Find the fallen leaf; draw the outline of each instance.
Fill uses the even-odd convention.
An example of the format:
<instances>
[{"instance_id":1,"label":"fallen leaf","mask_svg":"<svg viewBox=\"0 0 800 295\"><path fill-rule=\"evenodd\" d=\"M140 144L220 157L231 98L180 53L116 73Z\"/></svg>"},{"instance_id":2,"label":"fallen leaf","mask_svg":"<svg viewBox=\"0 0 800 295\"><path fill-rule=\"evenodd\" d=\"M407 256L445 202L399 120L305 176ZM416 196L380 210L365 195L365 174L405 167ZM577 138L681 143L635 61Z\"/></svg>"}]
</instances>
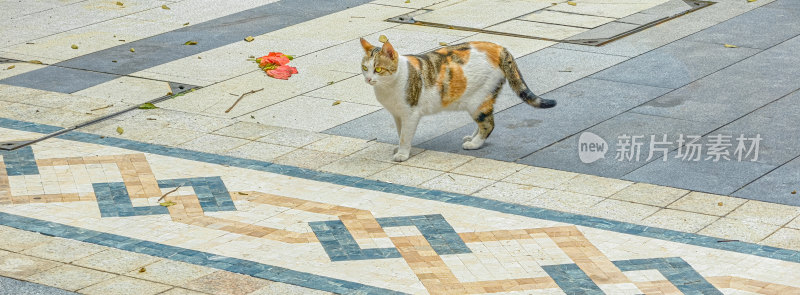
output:
<instances>
[{"instance_id":1,"label":"fallen leaf","mask_svg":"<svg viewBox=\"0 0 800 295\"><path fill-rule=\"evenodd\" d=\"M171 92L167 92L166 96L167 95L173 95L173 93Z\"/></svg>"},{"instance_id":2,"label":"fallen leaf","mask_svg":"<svg viewBox=\"0 0 800 295\"><path fill-rule=\"evenodd\" d=\"M718 202L717 205L719 206L723 206L723 202Z\"/></svg>"},{"instance_id":3,"label":"fallen leaf","mask_svg":"<svg viewBox=\"0 0 800 295\"><path fill-rule=\"evenodd\" d=\"M729 48L736 48L739 46L728 44L724 44L724 47Z\"/></svg>"},{"instance_id":4,"label":"fallen leaf","mask_svg":"<svg viewBox=\"0 0 800 295\"><path fill-rule=\"evenodd\" d=\"M6 68L8 69L5 70L10 70L16 67L14 66L16 65L12 65Z\"/></svg>"},{"instance_id":5,"label":"fallen leaf","mask_svg":"<svg viewBox=\"0 0 800 295\"><path fill-rule=\"evenodd\" d=\"M238 192L239 195L248 195L248 193L242 192Z\"/></svg>"},{"instance_id":6,"label":"fallen leaf","mask_svg":"<svg viewBox=\"0 0 800 295\"><path fill-rule=\"evenodd\" d=\"M577 3L572 1L568 1L567 4L572 6L576 6L577 4Z\"/></svg>"},{"instance_id":7,"label":"fallen leaf","mask_svg":"<svg viewBox=\"0 0 800 295\"><path fill-rule=\"evenodd\" d=\"M252 42L254 39L254 37L250 36L248 36L243 39L247 42Z\"/></svg>"},{"instance_id":8,"label":"fallen leaf","mask_svg":"<svg viewBox=\"0 0 800 295\"><path fill-rule=\"evenodd\" d=\"M30 60L29 63L36 64L43 64L41 61L37 60Z\"/></svg>"},{"instance_id":9,"label":"fallen leaf","mask_svg":"<svg viewBox=\"0 0 800 295\"><path fill-rule=\"evenodd\" d=\"M250 115L251 119L255 119L256 118L252 115Z\"/></svg>"},{"instance_id":10,"label":"fallen leaf","mask_svg":"<svg viewBox=\"0 0 800 295\"><path fill-rule=\"evenodd\" d=\"M117 60L112 60L113 63L117 63Z\"/></svg>"},{"instance_id":11,"label":"fallen leaf","mask_svg":"<svg viewBox=\"0 0 800 295\"><path fill-rule=\"evenodd\" d=\"M797 191L792 191L791 194L797 194Z\"/></svg>"},{"instance_id":12,"label":"fallen leaf","mask_svg":"<svg viewBox=\"0 0 800 295\"><path fill-rule=\"evenodd\" d=\"M139 273L143 273L146 272L146 268L145 267L141 267L139 270Z\"/></svg>"},{"instance_id":13,"label":"fallen leaf","mask_svg":"<svg viewBox=\"0 0 800 295\"><path fill-rule=\"evenodd\" d=\"M411 3L411 1L410 0L406 0L405 3Z\"/></svg>"},{"instance_id":14,"label":"fallen leaf","mask_svg":"<svg viewBox=\"0 0 800 295\"><path fill-rule=\"evenodd\" d=\"M130 52L135 52L135 49L134 48L130 48Z\"/></svg>"},{"instance_id":15,"label":"fallen leaf","mask_svg":"<svg viewBox=\"0 0 800 295\"><path fill-rule=\"evenodd\" d=\"M268 76L278 79L287 80L293 74L297 74L298 70L294 67L292 67L287 65L283 65L271 70L267 70L266 72Z\"/></svg>"},{"instance_id":16,"label":"fallen leaf","mask_svg":"<svg viewBox=\"0 0 800 295\"><path fill-rule=\"evenodd\" d=\"M747 0L747 2L754 2L758 0L756 0Z\"/></svg>"},{"instance_id":17,"label":"fallen leaf","mask_svg":"<svg viewBox=\"0 0 800 295\"><path fill-rule=\"evenodd\" d=\"M188 41L183 44L185 45L196 45L199 43L195 41Z\"/></svg>"},{"instance_id":18,"label":"fallen leaf","mask_svg":"<svg viewBox=\"0 0 800 295\"><path fill-rule=\"evenodd\" d=\"M166 207L172 206L177 204L176 203L171 201L166 201L168 202L163 202L158 205L160 205Z\"/></svg>"},{"instance_id":19,"label":"fallen leaf","mask_svg":"<svg viewBox=\"0 0 800 295\"><path fill-rule=\"evenodd\" d=\"M286 55L286 56L289 60L293 60L294 58L294 56L292 55Z\"/></svg>"},{"instance_id":20,"label":"fallen leaf","mask_svg":"<svg viewBox=\"0 0 800 295\"><path fill-rule=\"evenodd\" d=\"M380 35L379 40L379 42L384 43L388 42L388 37L387 37L384 35Z\"/></svg>"},{"instance_id":21,"label":"fallen leaf","mask_svg":"<svg viewBox=\"0 0 800 295\"><path fill-rule=\"evenodd\" d=\"M70 46L72 47L70 48L74 49L78 49L79 47L76 45L74 44Z\"/></svg>"},{"instance_id":22,"label":"fallen leaf","mask_svg":"<svg viewBox=\"0 0 800 295\"><path fill-rule=\"evenodd\" d=\"M146 118L146 120L158 120L155 118Z\"/></svg>"},{"instance_id":23,"label":"fallen leaf","mask_svg":"<svg viewBox=\"0 0 800 295\"><path fill-rule=\"evenodd\" d=\"M442 46L446 46L449 45L445 42L439 42L439 45Z\"/></svg>"},{"instance_id":24,"label":"fallen leaf","mask_svg":"<svg viewBox=\"0 0 800 295\"><path fill-rule=\"evenodd\" d=\"M157 109L158 107L151 103L144 103L137 108L142 109Z\"/></svg>"},{"instance_id":25,"label":"fallen leaf","mask_svg":"<svg viewBox=\"0 0 800 295\"><path fill-rule=\"evenodd\" d=\"M117 0L116 5L121 6L123 6L125 4L119 1L118 2Z\"/></svg>"},{"instance_id":26,"label":"fallen leaf","mask_svg":"<svg viewBox=\"0 0 800 295\"><path fill-rule=\"evenodd\" d=\"M332 85L336 82L333 81L330 81L326 84L328 85Z\"/></svg>"},{"instance_id":27,"label":"fallen leaf","mask_svg":"<svg viewBox=\"0 0 800 295\"><path fill-rule=\"evenodd\" d=\"M341 102L340 100L337 100L333 102L332 105L333 106L339 105Z\"/></svg>"},{"instance_id":28,"label":"fallen leaf","mask_svg":"<svg viewBox=\"0 0 800 295\"><path fill-rule=\"evenodd\" d=\"M188 22L186 23L184 23L183 26L187 26L191 23Z\"/></svg>"},{"instance_id":29,"label":"fallen leaf","mask_svg":"<svg viewBox=\"0 0 800 295\"><path fill-rule=\"evenodd\" d=\"M170 8L166 5L162 5L161 8L166 10L170 10Z\"/></svg>"},{"instance_id":30,"label":"fallen leaf","mask_svg":"<svg viewBox=\"0 0 800 295\"><path fill-rule=\"evenodd\" d=\"M116 129L116 132L121 135L124 133L124 129L123 128L118 126Z\"/></svg>"}]
</instances>

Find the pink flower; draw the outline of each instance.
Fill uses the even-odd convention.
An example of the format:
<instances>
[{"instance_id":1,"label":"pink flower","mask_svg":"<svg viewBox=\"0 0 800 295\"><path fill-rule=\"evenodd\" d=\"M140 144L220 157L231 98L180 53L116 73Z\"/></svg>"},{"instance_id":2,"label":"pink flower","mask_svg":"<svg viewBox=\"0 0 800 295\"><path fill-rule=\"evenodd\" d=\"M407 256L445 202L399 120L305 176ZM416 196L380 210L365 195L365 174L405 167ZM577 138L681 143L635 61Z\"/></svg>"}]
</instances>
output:
<instances>
[{"instance_id":1,"label":"pink flower","mask_svg":"<svg viewBox=\"0 0 800 295\"><path fill-rule=\"evenodd\" d=\"M274 64L278 66L283 66L289 63L290 61L289 57L282 53L276 52L270 52L268 55L260 57L258 60L261 67L265 67L269 64Z\"/></svg>"},{"instance_id":2,"label":"pink flower","mask_svg":"<svg viewBox=\"0 0 800 295\"><path fill-rule=\"evenodd\" d=\"M274 69L270 70L266 70L267 75L274 78L278 79L287 80L293 74L297 74L298 70L294 67L293 67L286 65L281 65Z\"/></svg>"}]
</instances>

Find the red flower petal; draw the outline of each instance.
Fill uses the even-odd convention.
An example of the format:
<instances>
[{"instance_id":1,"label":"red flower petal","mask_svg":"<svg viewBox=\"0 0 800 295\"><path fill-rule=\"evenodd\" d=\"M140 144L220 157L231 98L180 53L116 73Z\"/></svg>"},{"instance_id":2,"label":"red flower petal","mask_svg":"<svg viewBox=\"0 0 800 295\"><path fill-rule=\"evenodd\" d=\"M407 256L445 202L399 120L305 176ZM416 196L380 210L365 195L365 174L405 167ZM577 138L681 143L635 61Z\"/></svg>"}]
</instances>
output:
<instances>
[{"instance_id":1,"label":"red flower petal","mask_svg":"<svg viewBox=\"0 0 800 295\"><path fill-rule=\"evenodd\" d=\"M273 70L270 70L266 71L267 75L274 78L278 79L287 80L293 74L297 74L298 72L296 68L290 66L282 65L284 66L280 66Z\"/></svg>"}]
</instances>

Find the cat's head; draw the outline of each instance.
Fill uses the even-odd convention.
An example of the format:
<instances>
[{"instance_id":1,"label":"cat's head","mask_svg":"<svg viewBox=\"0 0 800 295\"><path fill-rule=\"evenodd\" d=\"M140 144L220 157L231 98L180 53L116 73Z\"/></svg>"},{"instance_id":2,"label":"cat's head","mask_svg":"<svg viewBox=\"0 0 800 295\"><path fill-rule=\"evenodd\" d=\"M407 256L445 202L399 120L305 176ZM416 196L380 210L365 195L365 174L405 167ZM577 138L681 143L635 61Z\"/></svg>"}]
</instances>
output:
<instances>
[{"instance_id":1,"label":"cat's head","mask_svg":"<svg viewBox=\"0 0 800 295\"><path fill-rule=\"evenodd\" d=\"M367 83L374 86L378 86L394 80L398 67L399 55L388 41L384 43L382 47L378 47L374 46L361 37L360 41L365 53L365 55L362 60L362 73L364 76L366 84Z\"/></svg>"}]
</instances>

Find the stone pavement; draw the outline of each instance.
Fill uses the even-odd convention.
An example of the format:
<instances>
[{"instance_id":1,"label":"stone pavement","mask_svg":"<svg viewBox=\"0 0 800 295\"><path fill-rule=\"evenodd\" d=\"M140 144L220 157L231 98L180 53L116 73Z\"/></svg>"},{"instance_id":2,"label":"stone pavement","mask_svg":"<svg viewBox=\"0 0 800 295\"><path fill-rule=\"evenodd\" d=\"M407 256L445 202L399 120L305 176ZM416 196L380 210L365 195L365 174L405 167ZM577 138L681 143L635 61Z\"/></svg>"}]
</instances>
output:
<instances>
[{"instance_id":1,"label":"stone pavement","mask_svg":"<svg viewBox=\"0 0 800 295\"><path fill-rule=\"evenodd\" d=\"M85 1L1 2L3 34L0 38L0 142L29 140L159 98L158 109L132 111L26 147L0 153L0 293L73 292L84 294L289 294L325 293L368 294L512 293L525 294L800 294L800 196L790 193L800 187L797 116L800 6L791 0L723 0L707 2L578 0L572 6L565 1L436 0L256 1L124 1ZM359 74L359 36L374 40L386 34L401 53L421 53L449 43L478 40L495 41L511 49L534 92L559 101L557 108L535 111L505 89L498 102L497 127L484 149L461 151L460 138L474 129L469 116L451 112L424 119L417 133L413 157L401 164L390 161L396 137L393 124ZM300 73L285 81L268 78L247 58L271 51L293 54ZM605 141L604 157L587 165L578 154L580 137L591 132ZM703 150L699 161L686 160L678 140L697 137ZM729 160L714 161L710 142L729 135ZM738 149L737 137L751 138L761 137L758 158ZM623 151L625 136L640 136L639 156ZM266 90L246 96L230 113L225 112L242 93L262 88ZM386 21L402 15L420 22L416 25Z\"/></svg>"}]
</instances>

